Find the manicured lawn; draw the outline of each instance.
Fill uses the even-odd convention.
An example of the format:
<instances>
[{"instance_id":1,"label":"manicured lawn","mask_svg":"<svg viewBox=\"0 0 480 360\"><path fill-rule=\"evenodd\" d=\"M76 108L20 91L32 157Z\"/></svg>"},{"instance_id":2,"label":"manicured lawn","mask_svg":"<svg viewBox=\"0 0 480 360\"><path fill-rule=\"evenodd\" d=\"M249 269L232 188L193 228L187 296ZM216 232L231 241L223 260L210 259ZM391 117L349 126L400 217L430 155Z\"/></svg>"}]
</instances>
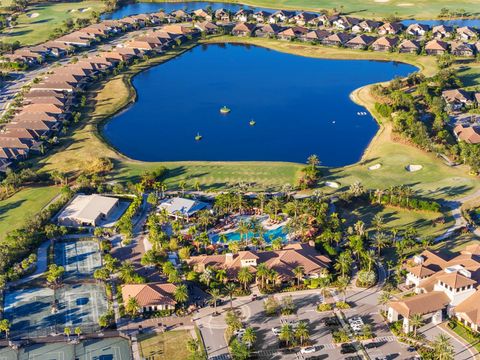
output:
<instances>
[{"instance_id":1,"label":"manicured lawn","mask_svg":"<svg viewBox=\"0 0 480 360\"><path fill-rule=\"evenodd\" d=\"M158 334L141 335L138 339L139 341L139 346L142 358L153 360L182 360L187 359L190 353L187 347L188 340L192 338L190 332L185 330L180 331L169 331L164 333Z\"/></svg>"},{"instance_id":2,"label":"manicured lawn","mask_svg":"<svg viewBox=\"0 0 480 360\"><path fill-rule=\"evenodd\" d=\"M478 89L480 85L480 63L477 62L476 64L470 64L466 66L461 67L459 72L459 76L463 83L465 87L475 87Z\"/></svg>"},{"instance_id":3,"label":"manicured lawn","mask_svg":"<svg viewBox=\"0 0 480 360\"><path fill-rule=\"evenodd\" d=\"M463 326L457 324L453 329L450 328L448 329L454 332L462 339L468 344L472 346L478 351L480 351L480 337L476 336L475 336L470 332Z\"/></svg>"},{"instance_id":4,"label":"manicured lawn","mask_svg":"<svg viewBox=\"0 0 480 360\"><path fill-rule=\"evenodd\" d=\"M385 229L390 229L394 228L401 229L412 227L416 229L421 237L437 236L442 234L455 223L451 217L447 217L446 222L442 224L433 225L433 221L443 215L439 213L410 211L392 207L387 207L376 205L366 205L352 206L355 208L344 211L340 211L342 216L346 219L346 226L353 226L357 220L363 221L366 225L367 229L374 230L371 224L374 215L379 214L383 217Z\"/></svg>"},{"instance_id":5,"label":"manicured lawn","mask_svg":"<svg viewBox=\"0 0 480 360\"><path fill-rule=\"evenodd\" d=\"M252 6L276 8L307 10L336 9L363 17L371 17L382 18L394 14L397 16L405 18L430 19L435 19L443 7L445 7L451 10L464 9L472 15L479 14L478 2L475 0L461 0L453 2L450 0L243 0L232 0L229 2L247 4ZM155 2L155 0L143 2ZM213 0L219 2L223 0ZM157 0L159 2L164 0Z\"/></svg>"},{"instance_id":6,"label":"manicured lawn","mask_svg":"<svg viewBox=\"0 0 480 360\"><path fill-rule=\"evenodd\" d=\"M47 186L43 187L27 188L20 191L8 199L0 201L0 240L3 240L7 232L14 230L24 225L26 220L31 216L36 214L45 206L60 192L60 188L51 186L51 187Z\"/></svg>"},{"instance_id":7,"label":"manicured lawn","mask_svg":"<svg viewBox=\"0 0 480 360\"><path fill-rule=\"evenodd\" d=\"M70 18L74 19L79 18L86 18L90 17L93 11L102 12L104 7L101 1L90 1L59 3L50 3L40 4L29 7L27 13L19 16L17 20L18 24L15 27L4 32L6 36L4 40L9 42L18 41L25 45L36 44L48 40L53 29L61 26L64 21Z\"/></svg>"}]
</instances>

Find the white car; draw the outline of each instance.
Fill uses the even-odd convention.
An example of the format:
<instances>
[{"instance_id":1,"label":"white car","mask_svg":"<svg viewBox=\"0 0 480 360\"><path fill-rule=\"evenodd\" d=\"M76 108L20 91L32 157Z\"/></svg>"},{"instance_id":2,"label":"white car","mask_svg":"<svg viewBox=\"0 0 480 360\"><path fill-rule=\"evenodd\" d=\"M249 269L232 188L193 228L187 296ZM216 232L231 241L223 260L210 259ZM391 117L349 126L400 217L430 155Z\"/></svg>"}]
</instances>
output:
<instances>
[{"instance_id":1,"label":"white car","mask_svg":"<svg viewBox=\"0 0 480 360\"><path fill-rule=\"evenodd\" d=\"M281 331L281 329L279 328L274 328L276 327L272 328L272 332L273 332L275 336L279 336Z\"/></svg>"},{"instance_id":2,"label":"white car","mask_svg":"<svg viewBox=\"0 0 480 360\"><path fill-rule=\"evenodd\" d=\"M234 335L238 337L243 336L244 332L245 334L246 329L242 328L240 329L235 331L234 334Z\"/></svg>"},{"instance_id":3,"label":"white car","mask_svg":"<svg viewBox=\"0 0 480 360\"><path fill-rule=\"evenodd\" d=\"M310 347L306 347L302 348L300 352L303 354L308 354L312 353L316 351L316 348L313 346L308 346Z\"/></svg>"}]
</instances>

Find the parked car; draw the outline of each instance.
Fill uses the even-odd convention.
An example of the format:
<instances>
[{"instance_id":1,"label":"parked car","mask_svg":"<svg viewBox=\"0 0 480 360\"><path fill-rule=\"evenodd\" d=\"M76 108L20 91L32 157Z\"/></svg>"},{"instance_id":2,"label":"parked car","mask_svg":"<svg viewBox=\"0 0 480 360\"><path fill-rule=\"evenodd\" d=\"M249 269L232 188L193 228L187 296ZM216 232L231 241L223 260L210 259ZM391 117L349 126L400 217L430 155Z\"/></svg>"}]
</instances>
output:
<instances>
[{"instance_id":1,"label":"parked car","mask_svg":"<svg viewBox=\"0 0 480 360\"><path fill-rule=\"evenodd\" d=\"M345 354L352 353L356 352L356 350L355 346L350 343L345 343L341 345L341 351L340 349L341 354Z\"/></svg>"},{"instance_id":2,"label":"parked car","mask_svg":"<svg viewBox=\"0 0 480 360\"><path fill-rule=\"evenodd\" d=\"M275 336L279 336L281 331L281 329L277 327L273 327L272 329L272 333L273 332Z\"/></svg>"},{"instance_id":3,"label":"parked car","mask_svg":"<svg viewBox=\"0 0 480 360\"><path fill-rule=\"evenodd\" d=\"M345 360L362 360L362 357L357 355L353 356L351 356L345 357Z\"/></svg>"},{"instance_id":4,"label":"parked car","mask_svg":"<svg viewBox=\"0 0 480 360\"><path fill-rule=\"evenodd\" d=\"M380 345L376 342L368 342L370 343L366 343L365 342L364 347L368 349L376 348Z\"/></svg>"},{"instance_id":5,"label":"parked car","mask_svg":"<svg viewBox=\"0 0 480 360\"><path fill-rule=\"evenodd\" d=\"M300 352L303 354L308 354L312 353L316 351L316 348L313 346L308 346L310 347L306 347L302 348Z\"/></svg>"},{"instance_id":6,"label":"parked car","mask_svg":"<svg viewBox=\"0 0 480 360\"><path fill-rule=\"evenodd\" d=\"M324 323L325 325L329 327L332 326L338 326L340 325L339 321L336 317L333 317L329 318L325 318Z\"/></svg>"},{"instance_id":7,"label":"parked car","mask_svg":"<svg viewBox=\"0 0 480 360\"><path fill-rule=\"evenodd\" d=\"M257 299L257 295L255 294L253 294L251 298L252 301L255 301Z\"/></svg>"}]
</instances>

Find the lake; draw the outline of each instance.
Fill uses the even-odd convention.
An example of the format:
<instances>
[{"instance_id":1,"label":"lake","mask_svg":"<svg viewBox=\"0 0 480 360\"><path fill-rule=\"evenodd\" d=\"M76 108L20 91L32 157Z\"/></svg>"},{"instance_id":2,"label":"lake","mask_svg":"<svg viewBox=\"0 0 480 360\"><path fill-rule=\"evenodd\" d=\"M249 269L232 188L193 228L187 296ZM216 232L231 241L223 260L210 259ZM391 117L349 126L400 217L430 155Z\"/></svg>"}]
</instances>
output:
<instances>
[{"instance_id":1,"label":"lake","mask_svg":"<svg viewBox=\"0 0 480 360\"><path fill-rule=\"evenodd\" d=\"M189 12L197 9L210 7L214 10L222 8L235 12L242 8L251 9L254 11L264 10L272 12L276 10L256 7L250 7L246 5L227 3L200 2L179 2L171 3L167 2L145 3L140 2L125 5L113 12L102 15L102 19L117 19L136 14L157 12L163 10L170 12L180 9L187 9ZM433 26L443 24L453 26L469 26L480 27L480 19L455 19L453 20L423 20L419 21L415 20L405 20L401 22L407 25L417 22L419 22Z\"/></svg>"},{"instance_id":2,"label":"lake","mask_svg":"<svg viewBox=\"0 0 480 360\"><path fill-rule=\"evenodd\" d=\"M181 56L139 74L132 80L138 94L137 102L125 111L112 118L103 129L104 135L112 145L131 158L146 161L181 161L185 160L236 161L244 160L304 162L309 155L317 154L325 166L341 166L357 162L378 129L376 122L364 109L351 101L349 95L354 89L370 83L385 81L417 71L414 66L392 62L317 59L291 55L253 46L223 44L197 46ZM223 116L219 110L225 104L232 112ZM195 138L197 133L204 137L199 142ZM249 125L252 119L257 123L253 126Z\"/></svg>"}]
</instances>

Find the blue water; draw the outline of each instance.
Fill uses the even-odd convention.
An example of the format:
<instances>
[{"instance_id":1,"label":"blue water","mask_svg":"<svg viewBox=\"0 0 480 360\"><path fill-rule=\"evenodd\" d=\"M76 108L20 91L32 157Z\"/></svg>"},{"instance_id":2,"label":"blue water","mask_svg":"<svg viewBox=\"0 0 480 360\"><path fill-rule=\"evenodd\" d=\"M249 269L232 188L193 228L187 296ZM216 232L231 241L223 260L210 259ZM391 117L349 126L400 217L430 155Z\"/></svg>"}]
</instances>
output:
<instances>
[{"instance_id":1,"label":"blue water","mask_svg":"<svg viewBox=\"0 0 480 360\"><path fill-rule=\"evenodd\" d=\"M282 241L287 241L287 234L282 226L276 229L268 230L264 235L265 242L269 243L274 240L281 237ZM227 238L227 242L236 241L240 241L240 232L231 232L225 234ZM212 238L212 243L218 243L220 235L214 235ZM248 239L250 240L254 237L254 233L248 233ZM245 235L242 240L245 240Z\"/></svg>"},{"instance_id":2,"label":"blue water","mask_svg":"<svg viewBox=\"0 0 480 360\"><path fill-rule=\"evenodd\" d=\"M174 11L180 9L187 9L189 12L200 8L204 9L209 6L214 10L221 8L227 9L231 11L237 11L241 8L251 9L254 11L264 10L268 11L272 11L272 9L253 7L238 4L224 3L196 2L185 2L167 3L169 2L145 3L140 2L138 3L128 4L111 13L102 15L102 19L117 19L136 14L157 12L160 10L164 10L168 12ZM406 20L402 22L407 25L415 22L419 22L433 26L436 25L441 24L461 26L475 26L480 27L480 19L467 19L463 20L423 20L419 21L415 20Z\"/></svg>"},{"instance_id":3,"label":"blue water","mask_svg":"<svg viewBox=\"0 0 480 360\"><path fill-rule=\"evenodd\" d=\"M371 116L358 116L366 110L352 102L348 95L355 89L367 84L389 80L398 75L403 77L417 69L413 66L394 62L316 59L292 55L253 46L223 44L198 46L179 57L141 73L134 78L133 83L138 93L138 100L130 108L114 117L105 126L104 135L120 151L132 158L145 161L215 160L237 161L244 160L304 162L309 155L317 154L326 166L340 166L356 162L376 132L377 124ZM232 111L227 115L220 114L219 109L226 104ZM194 139L198 132L204 137L200 142ZM255 126L248 125L252 118L257 122Z\"/></svg>"}]
</instances>

